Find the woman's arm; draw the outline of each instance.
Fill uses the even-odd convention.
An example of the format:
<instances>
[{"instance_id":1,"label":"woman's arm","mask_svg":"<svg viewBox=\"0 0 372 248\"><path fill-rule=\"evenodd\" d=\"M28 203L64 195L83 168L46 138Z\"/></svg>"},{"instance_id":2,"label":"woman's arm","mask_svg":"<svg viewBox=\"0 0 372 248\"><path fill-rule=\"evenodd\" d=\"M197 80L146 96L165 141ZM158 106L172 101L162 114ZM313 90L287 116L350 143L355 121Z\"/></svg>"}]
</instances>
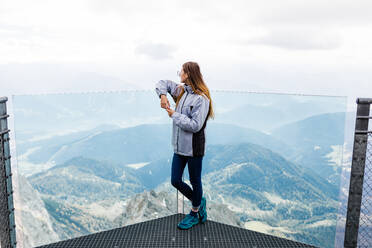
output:
<instances>
[{"instance_id":1,"label":"woman's arm","mask_svg":"<svg viewBox=\"0 0 372 248\"><path fill-rule=\"evenodd\" d=\"M191 111L191 118L190 118L186 115L182 114L178 112L174 112L171 117L174 120L175 124L186 131L195 133L199 131L202 127L207 116L209 111L209 104L210 102L208 98L204 96L201 96Z\"/></svg>"},{"instance_id":2,"label":"woman's arm","mask_svg":"<svg viewBox=\"0 0 372 248\"><path fill-rule=\"evenodd\" d=\"M180 88L182 88L178 86L182 86L182 84L178 84L173 81L169 80L160 80L156 85L155 90L160 99L161 95L166 95L168 91L168 93L170 93L173 99L176 99L180 93Z\"/></svg>"}]
</instances>

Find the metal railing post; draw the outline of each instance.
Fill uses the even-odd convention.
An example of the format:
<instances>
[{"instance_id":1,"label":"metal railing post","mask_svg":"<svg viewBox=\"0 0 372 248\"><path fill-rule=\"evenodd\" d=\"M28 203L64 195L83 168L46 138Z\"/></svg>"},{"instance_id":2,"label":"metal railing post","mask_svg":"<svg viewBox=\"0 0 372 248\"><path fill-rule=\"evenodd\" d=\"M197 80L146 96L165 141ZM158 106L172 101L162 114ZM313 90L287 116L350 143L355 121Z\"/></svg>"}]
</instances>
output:
<instances>
[{"instance_id":1,"label":"metal railing post","mask_svg":"<svg viewBox=\"0 0 372 248\"><path fill-rule=\"evenodd\" d=\"M344 247L357 247L359 223L360 217L362 198L365 167L367 146L368 142L368 125L370 117L370 103L372 103L372 99L357 98L357 108L355 129L353 150L351 170L347 211L345 231Z\"/></svg>"},{"instance_id":2,"label":"metal railing post","mask_svg":"<svg viewBox=\"0 0 372 248\"><path fill-rule=\"evenodd\" d=\"M7 120L8 116L6 106L7 97L0 97L0 164L0 229L0 243L2 248L16 247L15 219L14 214L13 196L12 181L12 176L10 162L9 134L9 128L8 130Z\"/></svg>"}]
</instances>

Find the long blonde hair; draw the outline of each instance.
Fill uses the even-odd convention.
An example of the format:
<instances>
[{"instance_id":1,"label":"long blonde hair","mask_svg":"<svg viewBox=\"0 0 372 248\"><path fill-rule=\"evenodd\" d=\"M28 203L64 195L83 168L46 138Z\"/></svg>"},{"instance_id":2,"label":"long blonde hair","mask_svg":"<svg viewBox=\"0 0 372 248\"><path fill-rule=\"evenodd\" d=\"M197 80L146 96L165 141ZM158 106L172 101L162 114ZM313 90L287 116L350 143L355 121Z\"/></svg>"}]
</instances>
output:
<instances>
[{"instance_id":1,"label":"long blonde hair","mask_svg":"<svg viewBox=\"0 0 372 248\"><path fill-rule=\"evenodd\" d=\"M188 77L186 80L188 84L189 85L190 85L195 93L200 95L205 94L210 101L209 107L209 111L207 116L207 120L210 118L215 118L212 103L212 101L209 90L203 79L199 66L196 62L189 61L189 62L184 63L182 66L184 73L187 73ZM176 107L177 107L181 98L185 91L183 87L181 87L181 91L177 98L175 99L176 103Z\"/></svg>"}]
</instances>

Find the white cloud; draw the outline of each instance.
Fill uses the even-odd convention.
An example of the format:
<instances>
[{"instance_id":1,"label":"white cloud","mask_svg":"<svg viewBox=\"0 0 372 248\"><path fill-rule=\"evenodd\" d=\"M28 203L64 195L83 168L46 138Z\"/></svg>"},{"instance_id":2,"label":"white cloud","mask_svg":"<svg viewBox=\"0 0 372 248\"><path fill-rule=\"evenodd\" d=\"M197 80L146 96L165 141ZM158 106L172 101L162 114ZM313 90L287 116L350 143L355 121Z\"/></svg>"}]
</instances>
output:
<instances>
[{"instance_id":1,"label":"white cloud","mask_svg":"<svg viewBox=\"0 0 372 248\"><path fill-rule=\"evenodd\" d=\"M329 30L323 30L320 28L309 28L306 27L302 28L279 28L272 30L267 34L263 36L259 37L252 38L245 41L240 39L239 43L246 45L254 44L271 46L283 48L289 50L311 50L318 49L322 50L335 49L339 48L341 45L341 36L334 32L330 33Z\"/></svg>"},{"instance_id":2,"label":"white cloud","mask_svg":"<svg viewBox=\"0 0 372 248\"><path fill-rule=\"evenodd\" d=\"M307 1L286 0L282 1L270 1L270 4L266 1L260 2L262 4L260 10L259 20L264 23L274 25L282 24L304 26L313 26L332 27L352 26L371 25L372 23L372 17L370 13L372 6L372 2L368 0L356 0L352 2L348 0L326 1L319 0Z\"/></svg>"},{"instance_id":3,"label":"white cloud","mask_svg":"<svg viewBox=\"0 0 372 248\"><path fill-rule=\"evenodd\" d=\"M159 60L171 58L173 57L172 54L175 50L176 49L172 46L165 44L148 42L146 43L140 44L135 48L135 52L138 54L143 54L148 56L154 59L158 59Z\"/></svg>"},{"instance_id":4,"label":"white cloud","mask_svg":"<svg viewBox=\"0 0 372 248\"><path fill-rule=\"evenodd\" d=\"M252 90L262 90L331 95L367 96L371 90L370 84L372 59L372 36L371 32L372 16L369 12L372 6L372 2L367 0L299 1L292 0L274 1L246 1L240 0L224 1L170 0L144 1L114 0L110 1L96 0L73 0L57 1L37 0L33 1L19 0L3 0L0 9L0 64L24 64L23 68L42 64L55 64L72 65L84 68L85 72L93 71L125 81L151 88L154 82L162 78L178 79L175 73L183 62L191 60L199 62L205 78L212 88L242 88ZM25 80L11 80L7 73L7 80L15 84L10 87L6 87L4 80L0 80L1 89L6 88L12 94L14 89L22 89L23 92L29 88ZM64 91L72 85L40 81L32 91L43 90L50 87ZM82 90L103 87L91 85L73 85ZM113 87L121 83L112 83ZM43 73L41 66L38 72ZM21 70L16 73L23 75Z\"/></svg>"}]
</instances>

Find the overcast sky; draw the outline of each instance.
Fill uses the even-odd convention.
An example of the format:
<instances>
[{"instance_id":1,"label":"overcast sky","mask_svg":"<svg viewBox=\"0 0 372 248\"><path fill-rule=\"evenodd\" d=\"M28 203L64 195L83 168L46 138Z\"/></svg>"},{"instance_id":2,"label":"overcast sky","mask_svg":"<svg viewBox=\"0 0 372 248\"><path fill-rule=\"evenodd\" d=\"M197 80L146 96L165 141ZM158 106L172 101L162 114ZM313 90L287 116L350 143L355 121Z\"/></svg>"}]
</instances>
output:
<instances>
[{"instance_id":1,"label":"overcast sky","mask_svg":"<svg viewBox=\"0 0 372 248\"><path fill-rule=\"evenodd\" d=\"M247 1L243 0L218 1L176 0L137 1L110 0L66 0L62 1L40 0L0 0L0 88L2 97L18 94L49 92L75 92L124 89L128 84L143 89L153 89L156 82L161 79L179 80L176 73L185 61L195 61L199 63L206 82L210 89L240 89L250 91L349 96L349 105L353 106L356 97L372 97L372 0L335 0L331 1L317 0L306 1L296 0Z\"/></svg>"}]
</instances>

